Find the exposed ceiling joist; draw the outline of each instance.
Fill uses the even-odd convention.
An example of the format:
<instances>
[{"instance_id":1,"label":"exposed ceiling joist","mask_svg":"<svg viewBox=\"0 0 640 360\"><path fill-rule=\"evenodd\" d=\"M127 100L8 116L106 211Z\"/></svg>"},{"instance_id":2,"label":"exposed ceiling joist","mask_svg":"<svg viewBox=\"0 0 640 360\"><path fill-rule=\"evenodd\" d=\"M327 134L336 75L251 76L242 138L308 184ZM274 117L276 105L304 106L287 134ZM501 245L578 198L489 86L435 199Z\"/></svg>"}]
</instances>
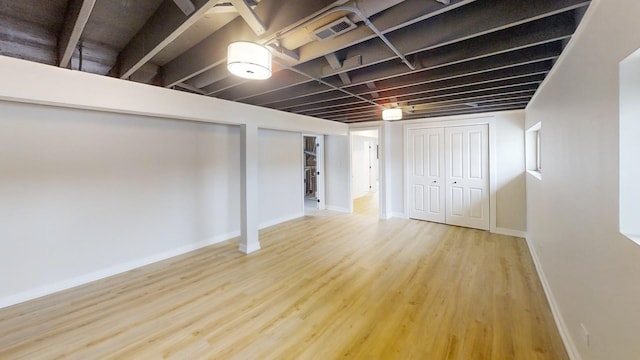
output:
<instances>
[{"instance_id":1,"label":"exposed ceiling joist","mask_svg":"<svg viewBox=\"0 0 640 360\"><path fill-rule=\"evenodd\" d=\"M434 2L421 0L405 0L399 4L371 18L371 23L384 34L411 24L431 18L452 10L460 6L473 2L474 0L454 0L452 5L444 7ZM305 45L300 48L300 61L305 62L320 58L327 54L350 47L376 37L375 33L365 25L361 24L357 28L338 37L319 42L311 42Z\"/></svg>"},{"instance_id":2,"label":"exposed ceiling joist","mask_svg":"<svg viewBox=\"0 0 640 360\"><path fill-rule=\"evenodd\" d=\"M516 71L509 69L500 70L493 72L477 74L459 78L424 84L422 87L415 87L405 88L403 92L390 92L384 96L376 100L382 102L394 100L408 101L414 99L432 98L464 91L460 89L475 90L489 88L498 88L501 86L510 86L525 83L539 82L543 80L550 68L549 62L532 65L528 65L522 66ZM317 113L324 111L328 112L338 108L347 108L357 102L352 99L348 98L344 99L333 100L323 103L317 103L288 108L283 110L296 112L301 111L314 111ZM363 96L366 94L359 94Z\"/></svg>"},{"instance_id":3,"label":"exposed ceiling joist","mask_svg":"<svg viewBox=\"0 0 640 360\"><path fill-rule=\"evenodd\" d=\"M559 30L555 30L548 22L544 21L538 24L543 27L542 34L533 31L529 26L520 27L516 29L504 30L515 34L513 39L500 32L484 36L487 38L480 42L476 41L472 44L467 41L433 50L424 53L424 68L416 72L408 73L404 67L398 64L380 65L373 69L357 71L351 74L354 87L361 86L373 81L382 89L402 87L424 81L425 76L438 76L437 74L455 74L473 70L478 71L491 67L495 59L499 62L494 65L503 66L511 64L519 65L522 61L536 60L535 54L539 52L543 54L543 58L553 55L557 56L563 48L556 42L572 34L573 25L563 27ZM281 108L285 103L304 103L307 96L314 96L327 90L327 88L313 83L296 85L289 90L295 95L284 98L276 92L261 93L245 102L257 105L264 105L271 104L277 108ZM467 65L455 65L465 60ZM529 44L541 44L533 46ZM422 73L426 75L417 75Z\"/></svg>"},{"instance_id":4,"label":"exposed ceiling joist","mask_svg":"<svg viewBox=\"0 0 640 360\"><path fill-rule=\"evenodd\" d=\"M466 31L454 30L458 34L454 36L448 26L444 26L444 30L421 28L405 34L412 41L404 40L412 45L414 49L432 46L437 40L422 39L411 34L423 34L423 31L434 31L440 35L431 35L436 38L448 38L449 45L426 49L418 53L421 63L423 70L490 54L508 51L517 48L551 40L570 36L575 29L574 22L569 18L571 13L542 18L534 22L522 24L506 29L502 29L505 23L501 23L501 29L493 33L487 33L479 37L471 37L474 33L474 27L468 27ZM383 43L381 49L388 52L387 62L379 63L372 69L357 64L351 67L361 69L350 72L350 77L353 84L359 84L407 73L406 67L396 61ZM268 93L261 90L246 88L249 86L241 86L236 90L232 88L220 97L232 100L240 100L259 105L269 103L269 99L251 98ZM377 47L371 46L367 43L358 54L368 59L381 55L373 52ZM314 67L322 66L320 61L312 61L299 67L304 71ZM482 22L472 17L466 20L477 23ZM337 74L343 71L344 67L331 71ZM449 18L449 13L441 15L445 20ZM452 41L461 36L461 41L457 43ZM272 91L283 88L280 84L278 88L274 87ZM335 81L334 85L340 86L341 82ZM482 29L486 31L486 25L482 25ZM305 95L303 93L296 91L296 94ZM274 98L279 98L278 94L274 94ZM299 84L292 82L292 87ZM209 88L215 88L215 84ZM268 98L267 95L260 98Z\"/></svg>"},{"instance_id":5,"label":"exposed ceiling joist","mask_svg":"<svg viewBox=\"0 0 640 360\"><path fill-rule=\"evenodd\" d=\"M478 85L460 88L452 92L439 91L429 95L420 97L416 97L414 101L409 101L405 98L393 99L388 99L384 104L400 103L404 103L405 107L436 102L458 101L469 102L479 99L477 98L500 95L519 95L523 93L533 93L544 77L532 77L530 82L522 82L527 79L519 80L508 80L497 82L489 86L478 86ZM361 114L367 111L372 111L376 109L371 106L359 106L351 103L351 105L324 110L320 109L312 110L300 110L296 112L312 116L327 117L352 114Z\"/></svg>"},{"instance_id":6,"label":"exposed ceiling joist","mask_svg":"<svg viewBox=\"0 0 640 360\"><path fill-rule=\"evenodd\" d=\"M477 73L470 75L443 80L430 82L420 82L416 84L398 88L394 87L379 93L381 99L392 97L407 96L417 94L448 90L449 92L453 89L476 84L488 84L493 82L511 79L518 79L533 76L540 76L544 77L550 70L552 66L552 60L546 60L522 65L484 72ZM357 92L362 96L364 93Z\"/></svg>"},{"instance_id":7,"label":"exposed ceiling joist","mask_svg":"<svg viewBox=\"0 0 640 360\"><path fill-rule=\"evenodd\" d=\"M352 83L351 79L347 73L341 73L339 74L340 80L341 80L343 85L349 85Z\"/></svg>"},{"instance_id":8,"label":"exposed ceiling joist","mask_svg":"<svg viewBox=\"0 0 640 360\"><path fill-rule=\"evenodd\" d=\"M151 0L140 1L48 0L46 10L39 0L6 1L0 9L0 54L54 65L66 62L75 66L77 59L76 45L82 43L82 71L105 74L172 89L342 122L380 121L381 109L394 105L402 108L406 119L473 113L524 108L552 67L574 33L590 1L582 0L329 0L306 1L286 0ZM273 56L272 78L264 81L251 81L231 76L225 66L227 44L235 41L252 41L269 47Z\"/></svg>"},{"instance_id":9,"label":"exposed ceiling joist","mask_svg":"<svg viewBox=\"0 0 640 360\"><path fill-rule=\"evenodd\" d=\"M263 35L267 31L262 21L247 2L244 0L229 0L236 9L240 15L251 28L257 36Z\"/></svg>"},{"instance_id":10,"label":"exposed ceiling joist","mask_svg":"<svg viewBox=\"0 0 640 360\"><path fill-rule=\"evenodd\" d=\"M522 24L535 19L550 16L577 7L584 6L585 0L565 0L538 2L532 2L528 0L494 0L489 8L480 2L471 3L464 8L459 8L424 22L414 24L388 34L389 40L394 43L403 54L411 54L439 47ZM362 56L362 64L351 68L343 67L326 73L327 76L368 66L387 61L394 60L395 56L382 41L373 39L352 47L348 50L346 58L357 55ZM469 24L465 26L450 26L450 24Z\"/></svg>"},{"instance_id":11,"label":"exposed ceiling joist","mask_svg":"<svg viewBox=\"0 0 640 360\"><path fill-rule=\"evenodd\" d=\"M182 10L174 5L172 0L165 0L154 14L133 38L119 55L118 59L119 77L123 79L129 78L132 74L149 61L162 50L206 14L209 9L219 1L217 0L196 0L193 2L195 10L186 18Z\"/></svg>"},{"instance_id":12,"label":"exposed ceiling joist","mask_svg":"<svg viewBox=\"0 0 640 360\"><path fill-rule=\"evenodd\" d=\"M192 14L196 9L196 8L192 1L190 0L173 0L173 1L184 14L184 15L188 16Z\"/></svg>"},{"instance_id":13,"label":"exposed ceiling joist","mask_svg":"<svg viewBox=\"0 0 640 360\"><path fill-rule=\"evenodd\" d=\"M183 82L212 68L225 62L227 45L231 42L240 40L258 42L265 42L269 38L286 29L314 17L332 7L344 1L326 0L320 0L309 2L299 2L289 3L285 0L275 0L273 1L262 1L253 9L261 19L270 19L269 25L262 37L258 38L244 20L240 18L234 20L199 43L169 63L164 66L165 87L169 87L179 82ZM284 7L288 8L286 12L280 11Z\"/></svg>"},{"instance_id":14,"label":"exposed ceiling joist","mask_svg":"<svg viewBox=\"0 0 640 360\"><path fill-rule=\"evenodd\" d=\"M332 69L338 69L342 67L342 63L337 57L335 53L331 53L326 55L325 54L325 59L326 59L329 65Z\"/></svg>"},{"instance_id":15,"label":"exposed ceiling joist","mask_svg":"<svg viewBox=\"0 0 640 360\"><path fill-rule=\"evenodd\" d=\"M554 42L565 39L571 36L575 30L575 26L571 12L543 18L538 20L466 40L456 43L415 54L418 58L422 67L421 71L485 57L506 54L518 50ZM383 66L378 66L373 69L366 69L350 72L355 84L363 83L371 80L384 79L406 74L406 70L398 64L388 62Z\"/></svg>"},{"instance_id":16,"label":"exposed ceiling joist","mask_svg":"<svg viewBox=\"0 0 640 360\"><path fill-rule=\"evenodd\" d=\"M433 2L421 0L406 0L399 4L376 16L371 21L373 25L380 29L382 34L422 20L447 12L465 4L472 2L476 0L454 0L455 5L443 7ZM375 33L368 27L361 24L358 28L337 37L322 41L313 41L301 47L297 52L299 58L297 62L302 63L316 59L321 58L334 52L376 37ZM215 88L214 80L208 83L201 77L206 77L207 73L216 71L216 68L205 71L197 76L199 87L201 87L212 84L208 89ZM345 61L344 67L354 67L362 64L362 57L356 56L350 60L358 60L357 62L349 61ZM312 73L316 76L322 76L321 72L314 70L310 67L300 69L306 73ZM212 76L208 78L212 80L218 78ZM237 84L242 83L238 80Z\"/></svg>"},{"instance_id":17,"label":"exposed ceiling joist","mask_svg":"<svg viewBox=\"0 0 640 360\"><path fill-rule=\"evenodd\" d=\"M395 86L391 85L380 93L372 89L360 87L353 87L352 92L363 96L367 94L378 101L384 100L393 97L404 96L423 93L432 93L440 91L446 92L446 91L475 84L485 84L510 79L547 74L552 65L551 61L542 61L540 62L491 71L478 73L471 75L449 79L431 81L427 78L423 79L418 79L415 84L409 82L403 86ZM282 110L291 111L300 106L313 106L329 108L334 104L344 104L343 100L349 98L336 96L335 93L327 92L307 97L286 101L275 104L274 108Z\"/></svg>"},{"instance_id":18,"label":"exposed ceiling joist","mask_svg":"<svg viewBox=\"0 0 640 360\"><path fill-rule=\"evenodd\" d=\"M137 71L131 75L130 80L142 83L149 83L153 81L158 75L160 71L160 67L154 64L150 63L146 63Z\"/></svg>"},{"instance_id":19,"label":"exposed ceiling joist","mask_svg":"<svg viewBox=\"0 0 640 360\"><path fill-rule=\"evenodd\" d=\"M175 85L176 87L184 89L189 91L190 92L197 93L203 95L205 95L203 91L200 89L192 86L188 84L182 83L180 83Z\"/></svg>"},{"instance_id":20,"label":"exposed ceiling joist","mask_svg":"<svg viewBox=\"0 0 640 360\"><path fill-rule=\"evenodd\" d=\"M70 61L81 37L83 31L94 7L97 0L71 0L67 12L63 27L58 42L58 66L63 67L69 66Z\"/></svg>"}]
</instances>

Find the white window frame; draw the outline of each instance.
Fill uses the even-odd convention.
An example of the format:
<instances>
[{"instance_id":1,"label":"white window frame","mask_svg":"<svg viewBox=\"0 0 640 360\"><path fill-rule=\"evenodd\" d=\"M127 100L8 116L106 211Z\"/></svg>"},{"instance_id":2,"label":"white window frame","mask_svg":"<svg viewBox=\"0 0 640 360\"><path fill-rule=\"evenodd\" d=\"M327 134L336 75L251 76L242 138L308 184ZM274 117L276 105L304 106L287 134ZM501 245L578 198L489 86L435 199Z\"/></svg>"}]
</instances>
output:
<instances>
[{"instance_id":1,"label":"white window frame","mask_svg":"<svg viewBox=\"0 0 640 360\"><path fill-rule=\"evenodd\" d=\"M525 136L525 147L526 165L527 173L540 180L542 180L542 123L540 121L527 129Z\"/></svg>"},{"instance_id":2,"label":"white window frame","mask_svg":"<svg viewBox=\"0 0 640 360\"><path fill-rule=\"evenodd\" d=\"M640 48L621 62L619 66L619 102L619 117L619 228L619 232L640 246L640 186L640 169L637 158L640 153L640 143L637 139L640 135L640 124L637 120L640 116L640 104L637 99L640 94Z\"/></svg>"}]
</instances>

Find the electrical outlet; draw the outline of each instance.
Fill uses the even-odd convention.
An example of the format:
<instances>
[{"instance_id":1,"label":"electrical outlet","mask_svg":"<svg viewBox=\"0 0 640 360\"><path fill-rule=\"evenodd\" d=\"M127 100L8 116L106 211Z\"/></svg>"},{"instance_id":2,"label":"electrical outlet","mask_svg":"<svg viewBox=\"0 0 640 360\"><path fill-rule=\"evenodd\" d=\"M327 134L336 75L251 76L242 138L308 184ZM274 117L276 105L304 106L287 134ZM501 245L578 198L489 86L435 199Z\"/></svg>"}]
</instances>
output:
<instances>
[{"instance_id":1,"label":"electrical outlet","mask_svg":"<svg viewBox=\"0 0 640 360\"><path fill-rule=\"evenodd\" d=\"M590 334L585 325L583 324L585 323L580 323L580 325L582 336L583 342L588 348L590 344Z\"/></svg>"}]
</instances>

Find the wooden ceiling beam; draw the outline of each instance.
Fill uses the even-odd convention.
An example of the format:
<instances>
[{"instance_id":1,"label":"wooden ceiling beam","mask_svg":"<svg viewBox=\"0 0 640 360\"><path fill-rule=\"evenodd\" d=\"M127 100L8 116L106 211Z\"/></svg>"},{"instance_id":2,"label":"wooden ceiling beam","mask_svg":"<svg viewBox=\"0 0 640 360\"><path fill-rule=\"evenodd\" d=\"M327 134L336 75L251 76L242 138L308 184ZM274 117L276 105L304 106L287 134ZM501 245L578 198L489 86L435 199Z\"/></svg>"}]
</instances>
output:
<instances>
[{"instance_id":1,"label":"wooden ceiling beam","mask_svg":"<svg viewBox=\"0 0 640 360\"><path fill-rule=\"evenodd\" d=\"M415 74L435 68L475 59L507 53L516 50L565 39L571 36L575 30L575 24L572 17L573 13L569 12L537 20L533 22L466 40L435 49L422 52L416 55L421 59L422 67L414 72L408 72L407 67L395 61L391 61L351 72L352 86L364 85L368 82L375 81L379 90L389 87L376 82L405 75L413 81ZM281 85L270 90L263 85L259 90L241 87L233 92L229 92L225 99L240 100L256 105L267 105L272 104L277 108L283 108L275 104L285 99L290 102L303 97L317 94L319 90L312 85L306 87L304 92L297 88L293 88L290 94L284 96L278 92L287 88ZM343 84L337 79L333 79L324 79L339 87ZM297 87L301 83L292 83L292 87Z\"/></svg>"},{"instance_id":2,"label":"wooden ceiling beam","mask_svg":"<svg viewBox=\"0 0 640 360\"><path fill-rule=\"evenodd\" d=\"M190 15L186 15L180 7L172 0L164 0L160 6L144 25L119 54L116 72L118 77L122 79L127 79L159 53L167 46L176 39L206 14L208 10L218 2L218 0L193 0L194 11L192 11Z\"/></svg>"},{"instance_id":3,"label":"wooden ceiling beam","mask_svg":"<svg viewBox=\"0 0 640 360\"><path fill-rule=\"evenodd\" d=\"M91 14L97 0L71 0L68 7L64 22L58 42L58 66L63 67L68 67L74 52L78 45L82 34Z\"/></svg>"},{"instance_id":4,"label":"wooden ceiling beam","mask_svg":"<svg viewBox=\"0 0 640 360\"><path fill-rule=\"evenodd\" d=\"M226 59L226 53L228 44L234 41L244 40L259 43L264 43L275 37L281 32L294 27L324 12L332 7L343 4L347 0L318 0L310 2L278 0L262 1L254 8L256 15L268 25L265 33L261 36L257 36L242 18L235 19L211 35L164 66L165 87L170 87L174 84L187 81L193 77L224 63ZM281 11L286 7L287 11Z\"/></svg>"}]
</instances>

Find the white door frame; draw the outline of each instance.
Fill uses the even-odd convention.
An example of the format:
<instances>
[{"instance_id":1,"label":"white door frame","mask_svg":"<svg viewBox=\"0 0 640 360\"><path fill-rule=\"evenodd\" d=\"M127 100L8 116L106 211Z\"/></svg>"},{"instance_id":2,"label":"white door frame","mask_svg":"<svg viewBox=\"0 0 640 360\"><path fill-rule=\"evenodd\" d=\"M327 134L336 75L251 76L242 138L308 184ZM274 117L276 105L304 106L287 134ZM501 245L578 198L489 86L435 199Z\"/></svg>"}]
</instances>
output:
<instances>
[{"instance_id":1,"label":"white door frame","mask_svg":"<svg viewBox=\"0 0 640 360\"><path fill-rule=\"evenodd\" d=\"M387 203L387 196L388 192L386 188L387 180L386 171L389 168L386 163L387 158L385 145L386 141L384 127L381 125L373 125L364 123L366 124L354 124L350 126L349 131L349 181L349 212L353 213L353 201L351 192L352 182L352 166L353 142L353 132L368 130L376 130L378 134L379 157L378 162L378 170L379 186L378 190L379 206L379 215L381 219L386 219L390 218Z\"/></svg>"},{"instance_id":2,"label":"white door frame","mask_svg":"<svg viewBox=\"0 0 640 360\"><path fill-rule=\"evenodd\" d=\"M316 153L316 168L320 175L317 175L316 180L318 204L317 203L318 210L324 210L326 206L325 203L325 166L324 161L325 157L324 146L324 135L305 133L301 133L301 141L302 145L299 151L304 151L304 137L314 137L319 147ZM302 161L302 169L301 169L303 185L302 204L302 208L304 212L305 206L304 186L305 172L305 157L303 152Z\"/></svg>"},{"instance_id":3,"label":"white door frame","mask_svg":"<svg viewBox=\"0 0 640 360\"><path fill-rule=\"evenodd\" d=\"M496 232L496 213L497 159L496 138L495 117L491 116L487 117L481 117L455 120L435 121L425 121L408 123L403 126L404 154L403 170L404 176L404 190L403 188L405 218L409 218L409 178L408 173L409 167L408 163L409 159L408 146L410 129L421 129L428 128L461 126L482 125L488 125L489 131L488 142L489 140L489 205L490 227L489 231L493 233Z\"/></svg>"}]
</instances>

